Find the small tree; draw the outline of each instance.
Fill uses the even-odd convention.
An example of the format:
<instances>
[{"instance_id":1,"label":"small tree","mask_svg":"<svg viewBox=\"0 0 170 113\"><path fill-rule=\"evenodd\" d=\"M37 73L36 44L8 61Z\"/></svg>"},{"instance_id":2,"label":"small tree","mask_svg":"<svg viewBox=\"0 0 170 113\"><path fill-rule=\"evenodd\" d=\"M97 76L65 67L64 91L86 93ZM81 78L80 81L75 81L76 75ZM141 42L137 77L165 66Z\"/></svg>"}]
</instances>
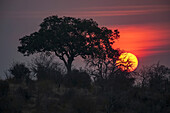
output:
<instances>
[{"instance_id":1,"label":"small tree","mask_svg":"<svg viewBox=\"0 0 170 113\"><path fill-rule=\"evenodd\" d=\"M143 87L147 87L152 89L156 91L165 91L167 90L170 74L170 69L167 67L163 65L161 65L158 63L151 66L148 66L144 67L139 71L138 76L137 76L140 81L141 79L141 86Z\"/></svg>"},{"instance_id":2,"label":"small tree","mask_svg":"<svg viewBox=\"0 0 170 113\"><path fill-rule=\"evenodd\" d=\"M168 79L170 76L170 69L167 67L163 65L160 65L159 62L155 65L153 65L148 73L150 77L149 82L149 86L152 90L164 92L167 90L168 80Z\"/></svg>"},{"instance_id":3,"label":"small tree","mask_svg":"<svg viewBox=\"0 0 170 113\"><path fill-rule=\"evenodd\" d=\"M29 77L30 72L29 68L26 67L24 63L17 63L13 64L13 65L9 70L9 71L14 77L14 79L19 80L19 81L25 79L27 77Z\"/></svg>"},{"instance_id":4,"label":"small tree","mask_svg":"<svg viewBox=\"0 0 170 113\"><path fill-rule=\"evenodd\" d=\"M40 80L50 80L54 82L55 82L59 87L62 81L63 75L62 77L61 70L60 63L59 63L54 60L54 56L49 56L46 54L43 53L33 59L32 62L31 69L34 74L35 76L36 74L37 79Z\"/></svg>"},{"instance_id":5,"label":"small tree","mask_svg":"<svg viewBox=\"0 0 170 113\"><path fill-rule=\"evenodd\" d=\"M28 55L41 52L46 52L46 51L55 53L55 55L61 59L64 63L67 69L68 74L71 70L71 67L72 63L77 56L81 56L83 58L87 58L85 57L89 56L93 57L100 54L103 50L107 50L108 52L112 47L113 42L114 44L114 39L118 37L118 35L114 33L110 30L105 27L99 28L97 23L91 19L84 19L68 17L63 17L61 18L57 16L51 16L46 18L45 18L43 22L40 24L40 28L38 32L35 32L31 34L20 39L21 46L18 47L18 51L24 54L24 55Z\"/></svg>"}]
</instances>

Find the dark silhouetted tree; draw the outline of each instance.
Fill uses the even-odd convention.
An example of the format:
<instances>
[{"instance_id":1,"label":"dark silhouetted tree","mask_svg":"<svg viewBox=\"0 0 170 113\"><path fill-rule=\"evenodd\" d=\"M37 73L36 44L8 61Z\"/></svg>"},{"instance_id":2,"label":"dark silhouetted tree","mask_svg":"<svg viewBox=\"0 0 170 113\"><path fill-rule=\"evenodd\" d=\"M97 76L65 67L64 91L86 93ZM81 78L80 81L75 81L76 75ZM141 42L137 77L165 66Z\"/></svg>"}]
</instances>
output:
<instances>
[{"instance_id":1,"label":"dark silhouetted tree","mask_svg":"<svg viewBox=\"0 0 170 113\"><path fill-rule=\"evenodd\" d=\"M151 71L151 67L147 66L143 66L139 71L137 74L136 79L137 77L138 83L142 88L148 87L149 83L150 76L149 73Z\"/></svg>"},{"instance_id":2,"label":"dark silhouetted tree","mask_svg":"<svg viewBox=\"0 0 170 113\"><path fill-rule=\"evenodd\" d=\"M32 60L32 64L31 69L34 74L37 78L39 80L49 80L55 82L58 86L59 88L62 81L63 77L61 73L61 67L60 63L56 62L54 58L56 57L53 56L49 56L49 55L45 53L41 53L40 55L36 57Z\"/></svg>"},{"instance_id":3,"label":"dark silhouetted tree","mask_svg":"<svg viewBox=\"0 0 170 113\"><path fill-rule=\"evenodd\" d=\"M137 80L138 78L140 83L141 81L141 86L146 88L147 87L156 91L164 91L168 90L168 85L170 74L170 69L167 67L163 65L161 65L158 63L156 64L155 64L151 66L146 66L142 68L139 72L137 78L138 76Z\"/></svg>"},{"instance_id":4,"label":"dark silhouetted tree","mask_svg":"<svg viewBox=\"0 0 170 113\"><path fill-rule=\"evenodd\" d=\"M55 55L61 59L64 63L67 69L68 74L71 70L71 67L72 63L77 56L81 56L82 58L86 58L87 56L91 56L93 57L97 55L102 57L102 55L98 55L104 50L111 51L112 46L110 46L114 43L114 39L119 37L118 32L113 33L112 30L110 30L105 27L99 28L97 23L91 19L82 19L78 18L66 17L51 16L46 18L45 18L43 22L40 24L40 28L38 32L35 32L31 34L20 39L20 44L22 45L18 47L18 51L24 54L24 55L28 55L41 52L46 52L46 51L55 53ZM105 56L104 52L103 54Z\"/></svg>"},{"instance_id":5,"label":"dark silhouetted tree","mask_svg":"<svg viewBox=\"0 0 170 113\"><path fill-rule=\"evenodd\" d=\"M86 62L86 66L90 67L91 68L93 69L90 71L94 72L90 74L97 76L95 77L99 77L106 78L110 73L114 71L116 66L115 65L117 58L118 60L119 54L120 56L119 50L117 50L113 49L113 46L114 40L119 38L120 37L119 32L118 30L114 30L114 33L112 33L112 31L106 28L102 28L102 32L104 35L105 36L109 35L107 34L112 34L112 39L106 41L110 41L109 42L105 42L104 40L103 45L100 45L99 49L98 50L98 54L94 57L90 57L85 60ZM110 44L108 43L110 42L112 44Z\"/></svg>"},{"instance_id":6,"label":"dark silhouetted tree","mask_svg":"<svg viewBox=\"0 0 170 113\"><path fill-rule=\"evenodd\" d=\"M24 63L14 63L13 65L9 70L9 72L14 76L14 80L15 78L18 82L19 81L23 80L29 77L30 71L28 67L26 67Z\"/></svg>"},{"instance_id":7,"label":"dark silhouetted tree","mask_svg":"<svg viewBox=\"0 0 170 113\"><path fill-rule=\"evenodd\" d=\"M150 71L149 69L148 73L150 77L149 82L149 86L152 90L162 92L164 92L168 90L168 81L170 80L168 80L170 76L170 70L169 68L164 66L165 65L161 65L158 63L155 65L151 66Z\"/></svg>"}]
</instances>

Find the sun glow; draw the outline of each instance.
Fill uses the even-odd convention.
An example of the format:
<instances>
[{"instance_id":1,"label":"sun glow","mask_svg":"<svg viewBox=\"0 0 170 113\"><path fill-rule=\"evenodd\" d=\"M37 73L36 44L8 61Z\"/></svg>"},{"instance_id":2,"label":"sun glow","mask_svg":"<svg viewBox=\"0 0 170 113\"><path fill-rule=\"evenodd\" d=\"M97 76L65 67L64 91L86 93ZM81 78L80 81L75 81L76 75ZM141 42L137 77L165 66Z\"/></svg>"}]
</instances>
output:
<instances>
[{"instance_id":1,"label":"sun glow","mask_svg":"<svg viewBox=\"0 0 170 113\"><path fill-rule=\"evenodd\" d=\"M138 64L138 60L136 56L134 54L125 52L126 53L122 53L119 58L116 62L117 67L121 69L122 71L126 71L131 72L135 70L137 68Z\"/></svg>"},{"instance_id":2,"label":"sun glow","mask_svg":"<svg viewBox=\"0 0 170 113\"><path fill-rule=\"evenodd\" d=\"M143 57L152 56L156 54L160 54L164 53L169 52L169 49L166 49L167 48L169 48L170 43L169 39L170 35L169 33L170 25L169 23L166 23L162 24L146 24L140 25L142 24L130 25L119 25L115 27L116 26L110 26L109 28L113 30L118 28L118 29L120 32L120 37L117 41L116 39L115 42L113 46L115 49L119 48L122 50L129 51L133 53L138 56L139 60ZM165 46L165 49L164 48Z\"/></svg>"}]
</instances>

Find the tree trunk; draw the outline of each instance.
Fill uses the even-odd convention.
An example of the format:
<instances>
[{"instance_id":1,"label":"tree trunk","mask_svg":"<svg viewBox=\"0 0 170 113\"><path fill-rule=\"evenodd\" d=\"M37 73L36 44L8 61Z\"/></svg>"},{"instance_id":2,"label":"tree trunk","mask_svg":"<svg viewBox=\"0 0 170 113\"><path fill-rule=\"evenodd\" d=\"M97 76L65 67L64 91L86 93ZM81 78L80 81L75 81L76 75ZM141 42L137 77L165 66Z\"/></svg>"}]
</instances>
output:
<instances>
[{"instance_id":1,"label":"tree trunk","mask_svg":"<svg viewBox=\"0 0 170 113\"><path fill-rule=\"evenodd\" d=\"M71 69L72 63L74 59L75 58L71 57L69 59L68 57L67 67L66 65L67 69L67 74L71 72Z\"/></svg>"},{"instance_id":2,"label":"tree trunk","mask_svg":"<svg viewBox=\"0 0 170 113\"><path fill-rule=\"evenodd\" d=\"M61 59L63 61L67 69L67 74L71 72L71 69L72 63L74 59L74 57L69 57L67 61L66 60L63 56L59 59Z\"/></svg>"},{"instance_id":3,"label":"tree trunk","mask_svg":"<svg viewBox=\"0 0 170 113\"><path fill-rule=\"evenodd\" d=\"M67 67L67 74L71 72L71 63L68 63L66 67Z\"/></svg>"}]
</instances>

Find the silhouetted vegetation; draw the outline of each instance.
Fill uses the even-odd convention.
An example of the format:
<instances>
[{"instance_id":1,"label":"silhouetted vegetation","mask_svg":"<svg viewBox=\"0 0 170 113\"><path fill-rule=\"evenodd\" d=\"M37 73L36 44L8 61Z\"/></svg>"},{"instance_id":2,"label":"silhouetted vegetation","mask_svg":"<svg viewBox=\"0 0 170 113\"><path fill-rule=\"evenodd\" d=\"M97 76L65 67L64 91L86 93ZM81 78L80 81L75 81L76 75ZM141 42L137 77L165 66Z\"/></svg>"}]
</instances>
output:
<instances>
[{"instance_id":1,"label":"silhouetted vegetation","mask_svg":"<svg viewBox=\"0 0 170 113\"><path fill-rule=\"evenodd\" d=\"M60 18L56 16L45 18L39 31L34 33L29 36L26 36L20 39L21 45L17 48L20 52L26 55L42 52L28 64L22 63L14 63L9 69L7 78L4 80L0 80L0 113L170 113L170 69L167 67L158 63L152 66L144 67L137 72L131 72L123 71L117 68L115 63L119 55L119 51L112 48L112 45L115 39L119 37L119 33L116 29L114 33L105 27L101 28L98 27L97 23L92 20L78 19L67 17ZM88 68L79 70L77 69L71 70L71 65L75 57L79 56L84 58ZM57 55L64 63L65 67L67 68L67 72L65 72L63 66L54 59Z\"/></svg>"},{"instance_id":2,"label":"silhouetted vegetation","mask_svg":"<svg viewBox=\"0 0 170 113\"><path fill-rule=\"evenodd\" d=\"M69 17L63 17L63 18L56 16L51 16L46 18L45 18L43 22L40 24L40 28L38 32L35 32L31 34L20 39L21 46L18 47L18 51L24 54L24 55L28 55L40 52L51 52L55 53L56 56L62 60L66 67L68 73L72 71L71 70L72 63L77 56L81 56L82 58L93 57L91 58L98 56L104 58L107 54L111 57L109 58L113 58L115 51L112 47L113 44L115 39L119 38L119 33L116 29L114 33L112 31L105 27L100 28L96 22L91 19L84 19Z\"/></svg>"},{"instance_id":3,"label":"silhouetted vegetation","mask_svg":"<svg viewBox=\"0 0 170 113\"><path fill-rule=\"evenodd\" d=\"M19 77L20 83L16 77L16 75L12 78L0 81L0 112L3 113L53 113L55 112L58 113L169 113L170 109L170 69L158 63L149 67L145 67L138 72L130 72L122 71L118 69L114 72L110 72L108 76L104 78L100 75L93 77L90 73L85 70L74 70L68 74L63 74L61 68L62 67L58 66L58 70L51 65L56 63L50 58L45 58L49 56L47 56L41 56L36 59L36 62L31 62L32 65L28 67L22 63L18 63L10 68L9 72L14 75L20 72L23 77ZM38 64L41 60L42 57L45 59L42 65L43 68L37 68ZM20 79L26 77L23 73L29 76L28 82L24 79ZM34 75L37 79L32 78ZM36 66L36 71L33 70ZM31 71L24 71L29 70Z\"/></svg>"},{"instance_id":4,"label":"silhouetted vegetation","mask_svg":"<svg viewBox=\"0 0 170 113\"><path fill-rule=\"evenodd\" d=\"M14 77L14 78L17 82L21 82L28 78L30 73L30 69L29 71L28 67L26 67L24 63L14 63L13 65L9 70L9 71Z\"/></svg>"}]
</instances>

